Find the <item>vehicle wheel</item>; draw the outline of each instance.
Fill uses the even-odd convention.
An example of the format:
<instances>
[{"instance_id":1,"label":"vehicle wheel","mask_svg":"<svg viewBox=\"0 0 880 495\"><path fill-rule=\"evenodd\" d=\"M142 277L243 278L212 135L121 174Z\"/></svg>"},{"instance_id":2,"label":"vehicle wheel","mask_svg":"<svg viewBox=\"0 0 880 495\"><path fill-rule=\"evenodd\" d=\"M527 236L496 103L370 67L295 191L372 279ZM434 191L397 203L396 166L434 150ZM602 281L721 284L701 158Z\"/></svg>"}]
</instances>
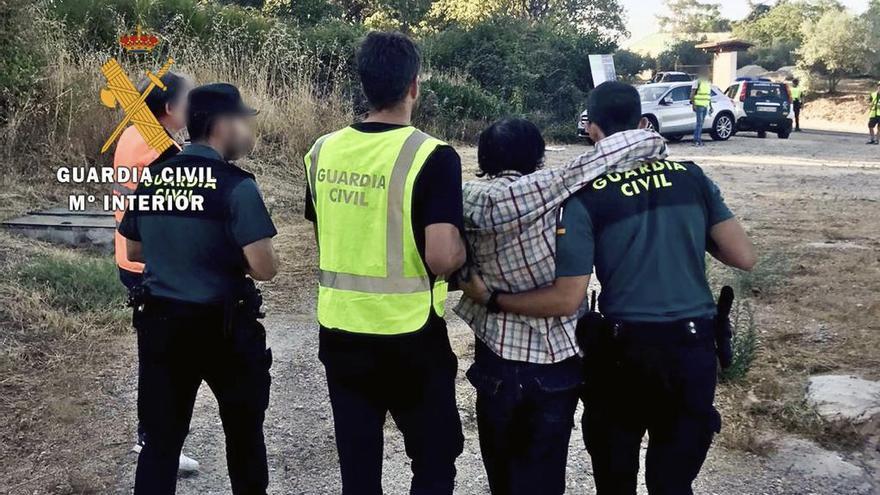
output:
<instances>
[{"instance_id":1,"label":"vehicle wheel","mask_svg":"<svg viewBox=\"0 0 880 495\"><path fill-rule=\"evenodd\" d=\"M651 131L659 133L659 125L656 117L650 115L645 116L648 123L645 129Z\"/></svg>"},{"instance_id":2,"label":"vehicle wheel","mask_svg":"<svg viewBox=\"0 0 880 495\"><path fill-rule=\"evenodd\" d=\"M667 141L672 142L677 142L681 141L684 137L684 135L678 134L676 135L663 135L663 136Z\"/></svg>"},{"instance_id":3,"label":"vehicle wheel","mask_svg":"<svg viewBox=\"0 0 880 495\"><path fill-rule=\"evenodd\" d=\"M767 135L766 131L758 131L757 135L759 139L760 138L766 138L766 134Z\"/></svg>"},{"instance_id":4,"label":"vehicle wheel","mask_svg":"<svg viewBox=\"0 0 880 495\"><path fill-rule=\"evenodd\" d=\"M714 141L726 141L734 134L734 122L732 116L726 113L723 113L717 116L710 131L710 135Z\"/></svg>"},{"instance_id":5,"label":"vehicle wheel","mask_svg":"<svg viewBox=\"0 0 880 495\"><path fill-rule=\"evenodd\" d=\"M791 129L783 129L785 130L780 130L777 134L780 139L787 139L789 138L791 133Z\"/></svg>"}]
</instances>

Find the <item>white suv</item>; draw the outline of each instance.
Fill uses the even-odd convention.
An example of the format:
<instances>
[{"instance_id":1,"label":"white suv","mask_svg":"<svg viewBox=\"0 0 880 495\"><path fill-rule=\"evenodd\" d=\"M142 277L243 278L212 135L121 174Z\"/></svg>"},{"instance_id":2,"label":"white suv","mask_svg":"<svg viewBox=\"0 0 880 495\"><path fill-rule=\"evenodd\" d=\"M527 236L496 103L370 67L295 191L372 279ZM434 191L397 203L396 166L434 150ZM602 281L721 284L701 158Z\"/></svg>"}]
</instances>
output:
<instances>
[{"instance_id":1,"label":"white suv","mask_svg":"<svg viewBox=\"0 0 880 495\"><path fill-rule=\"evenodd\" d=\"M679 141L685 136L692 135L696 126L696 120L690 101L692 82L663 83L647 84L637 88L640 95L643 115L648 121L648 128L656 131L671 141ZM724 141L730 138L736 131L735 123L734 104L718 87L713 86L711 93L711 113L707 113L703 126L704 133L709 133L713 140ZM586 110L581 114L577 127L578 136L587 137L586 127L589 117Z\"/></svg>"}]
</instances>

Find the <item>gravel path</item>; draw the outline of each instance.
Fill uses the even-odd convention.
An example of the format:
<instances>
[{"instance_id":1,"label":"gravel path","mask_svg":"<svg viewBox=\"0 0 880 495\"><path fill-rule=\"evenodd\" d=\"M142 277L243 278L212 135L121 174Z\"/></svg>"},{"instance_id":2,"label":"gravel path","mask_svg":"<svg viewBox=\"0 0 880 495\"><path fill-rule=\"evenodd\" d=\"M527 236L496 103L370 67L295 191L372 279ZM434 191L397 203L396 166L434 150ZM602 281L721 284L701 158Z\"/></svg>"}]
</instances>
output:
<instances>
[{"instance_id":1,"label":"gravel path","mask_svg":"<svg viewBox=\"0 0 880 495\"><path fill-rule=\"evenodd\" d=\"M311 310L314 296L297 297L298 314L288 314L270 307L270 315L265 322L274 356L272 398L265 425L270 462L271 494L339 494L339 480L331 416L322 367L317 359L317 334ZM714 175L743 215L755 212L760 191L776 191L785 195L791 186L825 190L831 177L844 177L849 192L857 191L876 207L880 159L860 144L863 137L816 134L795 134L790 141L737 137L727 143L711 143L700 150L677 144L672 150L676 157L696 159ZM751 495L867 495L879 493L876 458L842 456L800 439L783 436L775 453L765 458L714 446L695 488L698 494ZM223 439L215 402L206 386L202 388L196 406L192 430L184 450L202 463L200 474L179 480L178 494L229 494L223 447ZM450 335L459 358L459 406L465 429L465 453L458 459L458 495L488 494L477 443L473 391L463 376L472 359L472 332L454 316L450 320ZM408 493L409 470L400 435L389 421L386 433L385 490L392 495ZM594 494L589 461L577 426L572 437L569 465L569 494ZM116 379L126 404L116 405L124 416L118 427L134 429L134 364ZM131 454L119 461L115 493L129 493L136 459ZM581 146L569 146L563 151L548 154L548 160L563 160L585 150ZM474 161L474 149L461 149L465 163ZM765 173L756 175L755 168Z\"/></svg>"}]
</instances>

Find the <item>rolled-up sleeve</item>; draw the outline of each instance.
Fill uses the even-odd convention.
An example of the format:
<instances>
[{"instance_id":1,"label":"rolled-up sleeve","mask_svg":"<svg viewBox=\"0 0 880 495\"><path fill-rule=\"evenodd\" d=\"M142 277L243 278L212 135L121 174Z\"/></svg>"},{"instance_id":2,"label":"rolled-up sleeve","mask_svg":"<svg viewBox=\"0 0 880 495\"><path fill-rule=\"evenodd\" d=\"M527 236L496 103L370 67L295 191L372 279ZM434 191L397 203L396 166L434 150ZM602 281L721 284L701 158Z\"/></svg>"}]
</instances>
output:
<instances>
[{"instance_id":1,"label":"rolled-up sleeve","mask_svg":"<svg viewBox=\"0 0 880 495\"><path fill-rule=\"evenodd\" d=\"M277 235L277 231L266 207L256 182L249 178L244 180L233 189L230 199L230 230L237 244L242 247L265 238L271 238Z\"/></svg>"}]
</instances>

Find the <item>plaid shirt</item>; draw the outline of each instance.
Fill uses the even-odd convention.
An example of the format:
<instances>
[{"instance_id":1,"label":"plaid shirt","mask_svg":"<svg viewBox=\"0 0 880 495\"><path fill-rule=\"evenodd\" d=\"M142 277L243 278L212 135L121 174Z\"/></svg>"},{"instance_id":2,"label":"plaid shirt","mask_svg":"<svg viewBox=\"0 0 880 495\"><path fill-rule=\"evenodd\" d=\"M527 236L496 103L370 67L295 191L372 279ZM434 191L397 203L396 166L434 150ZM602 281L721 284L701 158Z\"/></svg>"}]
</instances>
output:
<instances>
[{"instance_id":1,"label":"plaid shirt","mask_svg":"<svg viewBox=\"0 0 880 495\"><path fill-rule=\"evenodd\" d=\"M543 170L524 176L515 173L507 174L488 180L469 181L464 185L463 192L466 235L472 251L472 263L477 266L488 287L512 293L522 292L550 285L555 279L556 228L558 207L569 197L602 174L633 169L643 161L666 158L665 141L654 132L633 130L617 133L599 142L594 150L578 157L563 167ZM505 313L489 314L484 307L463 296L454 311L474 329L477 337L504 359L535 363L555 363L579 354L575 336L577 316L541 318Z\"/></svg>"}]
</instances>

